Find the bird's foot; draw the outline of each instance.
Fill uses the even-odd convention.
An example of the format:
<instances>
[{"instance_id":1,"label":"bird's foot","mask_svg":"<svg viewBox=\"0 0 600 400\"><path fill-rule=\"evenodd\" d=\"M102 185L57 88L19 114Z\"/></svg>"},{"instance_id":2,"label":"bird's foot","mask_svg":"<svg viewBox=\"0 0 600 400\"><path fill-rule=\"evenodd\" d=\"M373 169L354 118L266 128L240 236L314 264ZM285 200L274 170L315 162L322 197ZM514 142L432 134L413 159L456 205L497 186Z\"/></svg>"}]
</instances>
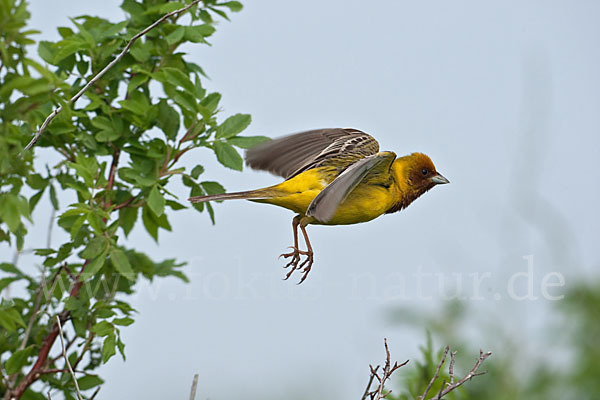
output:
<instances>
[{"instance_id":1,"label":"bird's foot","mask_svg":"<svg viewBox=\"0 0 600 400\"><path fill-rule=\"evenodd\" d=\"M284 267L285 268L291 267L283 280L287 280L296 270L302 270L303 274L301 279L298 284L302 283L306 278L311 269L313 263L314 257L312 251L304 251L292 246L291 245L292 252L286 253L281 254L280 257L289 258L291 257L291 261L287 263ZM306 259L300 263L301 255L305 255Z\"/></svg>"}]
</instances>

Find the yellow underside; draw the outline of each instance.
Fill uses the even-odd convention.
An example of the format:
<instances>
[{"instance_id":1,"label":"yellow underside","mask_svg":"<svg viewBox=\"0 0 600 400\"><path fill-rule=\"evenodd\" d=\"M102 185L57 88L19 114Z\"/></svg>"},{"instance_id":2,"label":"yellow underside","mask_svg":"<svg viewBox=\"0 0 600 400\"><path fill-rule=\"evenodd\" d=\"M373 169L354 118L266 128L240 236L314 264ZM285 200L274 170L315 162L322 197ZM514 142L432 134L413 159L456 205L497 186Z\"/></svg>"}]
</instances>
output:
<instances>
[{"instance_id":1,"label":"yellow underside","mask_svg":"<svg viewBox=\"0 0 600 400\"><path fill-rule=\"evenodd\" d=\"M268 198L251 201L272 204L289 209L303 216L311 202L335 177L335 173L325 168L316 168L302 173L277 185L264 189L265 194ZM333 218L325 223L314 220L309 221L313 224L338 225L359 223L369 221L381 215L391 208L394 203L395 190L393 185L388 188L378 185L360 184L338 208Z\"/></svg>"}]
</instances>

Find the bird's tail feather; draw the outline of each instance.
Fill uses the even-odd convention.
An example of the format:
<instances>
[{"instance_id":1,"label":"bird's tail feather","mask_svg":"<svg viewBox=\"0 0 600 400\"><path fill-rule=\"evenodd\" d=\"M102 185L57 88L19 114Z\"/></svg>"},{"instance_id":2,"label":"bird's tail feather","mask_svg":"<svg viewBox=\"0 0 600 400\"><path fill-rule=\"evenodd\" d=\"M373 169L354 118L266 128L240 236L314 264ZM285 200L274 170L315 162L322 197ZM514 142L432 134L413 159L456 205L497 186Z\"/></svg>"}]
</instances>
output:
<instances>
[{"instance_id":1,"label":"bird's tail feather","mask_svg":"<svg viewBox=\"0 0 600 400\"><path fill-rule=\"evenodd\" d=\"M238 192L217 194L211 195L201 196L197 196L189 198L188 200L193 203L197 203L211 201L218 201L234 199L261 199L268 198L269 196L264 189L260 189L256 190Z\"/></svg>"}]
</instances>

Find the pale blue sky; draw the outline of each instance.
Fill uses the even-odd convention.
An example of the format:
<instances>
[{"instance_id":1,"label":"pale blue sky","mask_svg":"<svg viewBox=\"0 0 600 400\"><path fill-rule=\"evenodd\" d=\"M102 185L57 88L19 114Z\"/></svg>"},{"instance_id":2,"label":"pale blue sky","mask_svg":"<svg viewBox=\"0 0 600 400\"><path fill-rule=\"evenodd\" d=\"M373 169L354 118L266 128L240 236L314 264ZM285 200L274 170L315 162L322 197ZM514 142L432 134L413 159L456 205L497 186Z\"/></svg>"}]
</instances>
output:
<instances>
[{"instance_id":1,"label":"pale blue sky","mask_svg":"<svg viewBox=\"0 0 600 400\"><path fill-rule=\"evenodd\" d=\"M190 58L202 66L212 79L204 85L223 94L224 113L249 112L254 120L247 133L273 137L310 128L348 126L365 130L380 140L382 149L404 154L419 150L428 154L452 184L435 188L404 211L358 226L308 228L316 252L314 268L304 285L281 281L283 261L276 258L292 242L290 211L242 201L216 205L217 225L211 227L207 215L184 210L172 218L173 234L161 234L159 247L138 226L129 241L158 259L175 257L190 264L184 269L193 281L188 286L172 279L141 284L133 303L140 312L136 324L124 330L128 362L115 358L101 371L107 381L98 398L186 398L193 373L200 373L199 399L359 398L368 377L368 364L382 361L384 335L398 360L416 357L426 326L394 327L384 317L384 311L398 304L420 310L439 310L445 301L437 277L449 293L461 278L465 297L473 297L471 274L491 274L479 287L484 300L470 300L475 322L463 328L477 347L501 352L478 329L478 318L504 319L506 332L526 338L521 353L526 358L544 343L542 327L553 302L543 299L522 301L508 300L507 283L514 273L527 271L526 255L534 255L534 288L538 297L543 276L552 271L564 274L566 288L580 276L597 276L600 259L596 243L600 233L600 167L600 76L600 3L596 1L422 1L248 1L243 12L220 24L210 47L189 47ZM120 21L119 1L31 0L32 24L45 40L57 38L55 27L70 24L67 17L86 13ZM278 177L247 170L241 173L221 168L209 151L188 155L188 165L205 164L205 178L223 183L230 191L274 184ZM564 288L551 288L551 294L564 294ZM519 294L527 289L521 281Z\"/></svg>"}]
</instances>

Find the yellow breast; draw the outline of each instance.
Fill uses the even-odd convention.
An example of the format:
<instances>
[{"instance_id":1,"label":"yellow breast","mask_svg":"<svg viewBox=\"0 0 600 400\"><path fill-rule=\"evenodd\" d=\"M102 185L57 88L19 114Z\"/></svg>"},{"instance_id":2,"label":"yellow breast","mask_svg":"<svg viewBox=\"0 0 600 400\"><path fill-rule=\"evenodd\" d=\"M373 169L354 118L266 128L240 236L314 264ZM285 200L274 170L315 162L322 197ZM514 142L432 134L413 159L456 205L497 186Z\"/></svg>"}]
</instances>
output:
<instances>
[{"instance_id":1,"label":"yellow breast","mask_svg":"<svg viewBox=\"0 0 600 400\"><path fill-rule=\"evenodd\" d=\"M270 197L254 201L272 204L286 208L303 215L314 198L337 176L337 172L330 168L316 168L302 173L273 187L267 189ZM369 221L383 214L392 207L394 186L388 187L377 185L360 184L338 208L333 218L325 224L315 221L310 223L331 225L352 224Z\"/></svg>"}]
</instances>

